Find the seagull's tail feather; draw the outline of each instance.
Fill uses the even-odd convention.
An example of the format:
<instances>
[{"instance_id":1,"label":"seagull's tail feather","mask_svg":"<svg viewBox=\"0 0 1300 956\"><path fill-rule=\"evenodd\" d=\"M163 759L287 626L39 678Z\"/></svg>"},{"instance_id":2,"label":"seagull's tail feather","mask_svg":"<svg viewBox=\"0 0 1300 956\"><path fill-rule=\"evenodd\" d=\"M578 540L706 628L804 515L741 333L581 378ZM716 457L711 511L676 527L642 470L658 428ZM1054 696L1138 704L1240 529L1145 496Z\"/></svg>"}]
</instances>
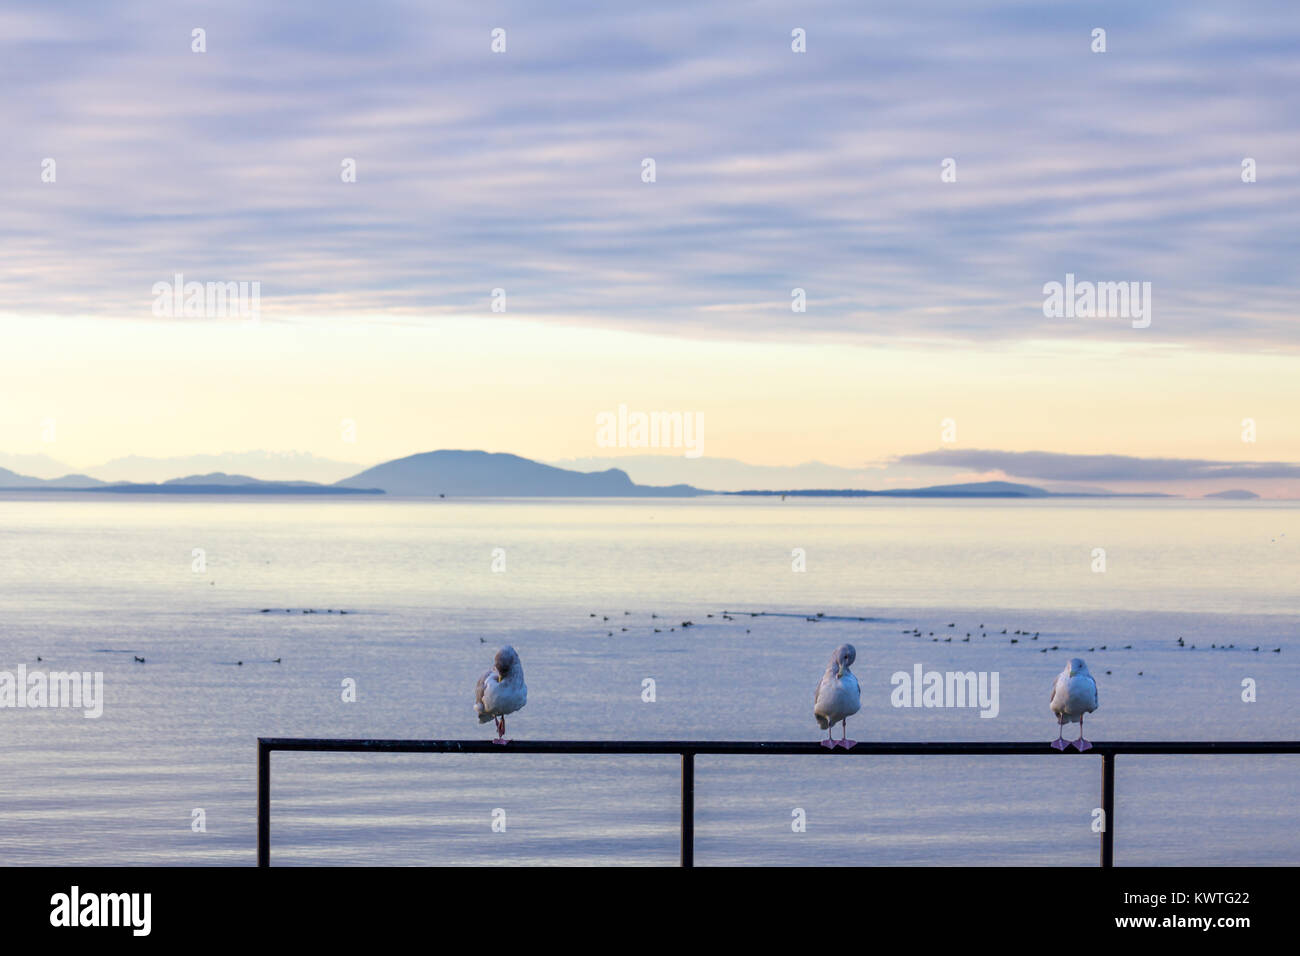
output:
<instances>
[{"instance_id":1,"label":"seagull's tail feather","mask_svg":"<svg viewBox=\"0 0 1300 956\"><path fill-rule=\"evenodd\" d=\"M830 721L823 715L815 713L815 718L820 729L828 729L830 726Z\"/></svg>"}]
</instances>

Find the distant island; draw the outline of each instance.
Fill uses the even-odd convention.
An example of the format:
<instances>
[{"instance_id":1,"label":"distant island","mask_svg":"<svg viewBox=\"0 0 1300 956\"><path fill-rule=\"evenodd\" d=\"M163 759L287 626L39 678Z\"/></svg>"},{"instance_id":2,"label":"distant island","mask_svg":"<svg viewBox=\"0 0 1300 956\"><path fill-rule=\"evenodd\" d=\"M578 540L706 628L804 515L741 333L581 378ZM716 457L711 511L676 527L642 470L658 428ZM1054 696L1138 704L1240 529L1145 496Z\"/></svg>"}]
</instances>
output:
<instances>
[{"instance_id":1,"label":"distant island","mask_svg":"<svg viewBox=\"0 0 1300 956\"><path fill-rule=\"evenodd\" d=\"M1248 490L1242 489L1232 489L1212 493L1208 493L1203 496L1205 498L1235 500L1243 500L1260 499L1259 495Z\"/></svg>"},{"instance_id":2,"label":"distant island","mask_svg":"<svg viewBox=\"0 0 1300 956\"><path fill-rule=\"evenodd\" d=\"M754 490L717 492L682 484L660 486L636 484L621 468L584 472L558 467L510 454L470 450L441 450L412 455L380 464L332 484L301 481L270 481L219 472L175 478L161 483L105 482L81 474L52 479L31 478L0 467L0 491L78 492L154 495L383 495L426 498L529 497L685 498L712 495L778 497L1014 499L1081 498L1168 498L1177 496L1160 493L1128 493L1048 490L1030 485L999 480L888 490L827 489ZM1247 499L1259 497L1250 491L1228 490L1204 496L1208 498Z\"/></svg>"},{"instance_id":3,"label":"distant island","mask_svg":"<svg viewBox=\"0 0 1300 956\"><path fill-rule=\"evenodd\" d=\"M683 484L668 486L644 486L635 484L624 470L613 468L597 472L579 472L552 466L511 454L458 450L441 450L413 455L378 465L337 483L339 488L380 487L390 494L406 496L507 497L690 497L714 493Z\"/></svg>"},{"instance_id":4,"label":"distant island","mask_svg":"<svg viewBox=\"0 0 1300 956\"><path fill-rule=\"evenodd\" d=\"M1162 493L1070 492L1055 492L1029 485L1002 481L988 481L905 489L872 490L850 489L800 489L781 491L762 490L729 492L728 494L747 496L857 497L955 498L1103 498L1126 497L1157 498L1176 497Z\"/></svg>"}]
</instances>

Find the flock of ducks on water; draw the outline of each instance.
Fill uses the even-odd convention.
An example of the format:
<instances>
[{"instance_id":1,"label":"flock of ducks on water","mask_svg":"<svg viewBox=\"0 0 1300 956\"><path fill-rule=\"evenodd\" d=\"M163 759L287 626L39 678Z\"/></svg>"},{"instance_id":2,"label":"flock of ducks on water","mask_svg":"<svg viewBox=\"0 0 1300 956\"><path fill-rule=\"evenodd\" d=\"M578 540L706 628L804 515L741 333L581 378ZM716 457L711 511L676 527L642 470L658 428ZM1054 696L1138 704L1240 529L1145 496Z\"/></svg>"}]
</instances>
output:
<instances>
[{"instance_id":1,"label":"flock of ducks on water","mask_svg":"<svg viewBox=\"0 0 1300 956\"><path fill-rule=\"evenodd\" d=\"M813 716L819 728L827 731L827 738L821 742L822 747L850 749L858 742L847 738L847 718L859 712L861 705L860 683L850 669L856 660L856 648L846 642L835 649L814 694ZM474 708L480 723L494 721L497 735L493 743L506 745L506 716L524 708L528 698L520 659L514 648L507 644L495 653L491 668L480 675L475 688ZM1093 746L1083 736L1083 717L1099 707L1096 681L1081 658L1072 658L1053 683L1049 708L1058 719L1058 737L1050 746L1061 751L1071 745L1081 752ZM1040 632L1016 629L1009 638L1009 644L1039 640ZM1068 742L1062 738L1065 723L1079 723L1079 738ZM667 628L670 633L695 626L693 621L687 620ZM1235 650L1237 645L1212 643L1211 649ZM816 623L827 619L822 611L804 620ZM911 628L901 633L921 639L921 628ZM1196 649L1179 636L1175 643L1179 648ZM731 622L737 618L730 612L723 611L720 619ZM1058 645L1040 647L1041 654L1059 650ZM834 724L842 726L840 740L833 739ZM328 609L324 613L346 615L348 611ZM1107 651L1108 645L1097 645L1088 651ZM979 637L986 640L988 634L981 622ZM133 661L144 665L146 658L133 654ZM972 634L967 631L961 643L971 642ZM750 617L766 616L765 612L747 612ZM942 640L931 631L929 635L933 643ZM313 609L301 609L302 614L320 613ZM953 635L943 639L943 643L953 643ZM283 663L279 656L266 663ZM999 635L1008 636L1008 629L1002 628ZM603 622L609 622L609 615L600 615ZM947 628L956 628L956 622L949 622ZM661 633L664 628L654 627L654 633ZM260 613L271 613L272 609L263 608ZM239 660L233 663L241 667L245 661ZM1260 652L1259 644L1250 650ZM652 612L652 621L660 617ZM1133 649L1130 643L1121 649Z\"/></svg>"},{"instance_id":2,"label":"flock of ducks on water","mask_svg":"<svg viewBox=\"0 0 1300 956\"><path fill-rule=\"evenodd\" d=\"M1015 629L1008 641L1011 645L1019 644L1022 640L1039 641L1040 632L1033 632L1032 637L1027 630ZM954 637L950 636L940 639L931 631L927 633L932 642L953 643ZM1180 635L1175 642L1176 647L1196 650L1196 644L1187 644ZM1210 649L1221 650L1237 650L1236 645L1212 643ZM919 638L923 636L920 627L902 631L903 634ZM1059 645L1039 647L1040 654L1060 650ZM1089 647L1088 652L1108 651L1108 644ZM988 633L984 630L985 626L982 622L979 626L979 638L988 638ZM958 643L970 643L972 636L971 632L966 632L964 637ZM1115 649L1131 650L1134 645L1128 644ZM1256 645L1250 651L1259 653L1263 647ZM1272 649L1272 653L1281 653L1281 646ZM1000 632L1000 637L1009 634L1004 627ZM948 623L947 628L956 628L955 622ZM1143 676L1145 671L1138 671L1136 676ZM1107 676L1113 672L1106 670Z\"/></svg>"}]
</instances>

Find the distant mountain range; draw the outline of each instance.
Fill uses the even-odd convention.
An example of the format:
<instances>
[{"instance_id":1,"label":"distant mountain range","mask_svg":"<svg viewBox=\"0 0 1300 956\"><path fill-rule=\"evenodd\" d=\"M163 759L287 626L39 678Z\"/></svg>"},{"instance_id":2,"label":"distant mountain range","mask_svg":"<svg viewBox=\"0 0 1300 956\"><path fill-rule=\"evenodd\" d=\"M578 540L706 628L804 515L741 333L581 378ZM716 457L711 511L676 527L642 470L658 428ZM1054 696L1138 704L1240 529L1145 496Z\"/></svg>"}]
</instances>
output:
<instances>
[{"instance_id":1,"label":"distant mountain range","mask_svg":"<svg viewBox=\"0 0 1300 956\"><path fill-rule=\"evenodd\" d=\"M40 479L18 474L6 468L0 468L0 488L20 488L24 489L47 488L69 488L84 489L104 483L84 475L67 475L54 479Z\"/></svg>"},{"instance_id":2,"label":"distant mountain range","mask_svg":"<svg viewBox=\"0 0 1300 956\"><path fill-rule=\"evenodd\" d=\"M305 481L271 481L223 472L190 475L155 483L107 482L80 474L51 479L34 478L0 467L0 489L30 491L132 494L275 495L388 495L416 497L657 497L678 498L717 494L747 496L939 498L986 498L1175 497L1159 493L1120 494L1082 490L1055 491L1016 482L991 481L876 490L856 488L790 488L783 490L712 491L685 484L637 485L622 468L608 468L592 472L561 468L510 454L465 450L442 450L412 455L380 464L330 484ZM1251 492L1232 490L1205 496L1227 499L1255 497Z\"/></svg>"},{"instance_id":3,"label":"distant mountain range","mask_svg":"<svg viewBox=\"0 0 1300 956\"><path fill-rule=\"evenodd\" d=\"M712 493L685 485L659 487L634 484L625 472L617 469L588 473L560 469L514 455L472 451L444 450L413 455L379 465L332 484L298 481L270 481L220 472L176 478L157 483L107 482L81 475L49 479L31 478L0 467L0 488L25 491L114 493L118 494L325 495L385 494L421 497L687 497Z\"/></svg>"},{"instance_id":4,"label":"distant mountain range","mask_svg":"<svg viewBox=\"0 0 1300 956\"><path fill-rule=\"evenodd\" d=\"M355 474L364 467L364 463L346 462L323 458L304 452L249 451L240 453L226 452L216 455L194 455L177 458L120 457L85 472L106 482L163 482L178 475L200 475L214 473L256 476L255 480L276 481L311 482L328 485Z\"/></svg>"},{"instance_id":5,"label":"distant mountain range","mask_svg":"<svg viewBox=\"0 0 1300 956\"><path fill-rule=\"evenodd\" d=\"M379 488L347 487L299 481L265 481L245 476L216 473L175 478L161 483L105 482L82 475L69 475L54 479L41 479L17 474L0 467L0 489L15 491L86 492L128 494L206 494L321 495L384 494Z\"/></svg>"},{"instance_id":6,"label":"distant mountain range","mask_svg":"<svg viewBox=\"0 0 1300 956\"><path fill-rule=\"evenodd\" d=\"M272 481L306 481L329 484L354 475L363 468L364 464L323 458L304 452L277 452L258 450L254 451L172 457L125 456L91 467L75 469L49 456L40 454L18 455L0 452L0 469L8 469L20 475L47 479L77 471L80 477L94 479L106 483L161 483L180 475L201 475L213 473L255 476L255 480Z\"/></svg>"}]
</instances>

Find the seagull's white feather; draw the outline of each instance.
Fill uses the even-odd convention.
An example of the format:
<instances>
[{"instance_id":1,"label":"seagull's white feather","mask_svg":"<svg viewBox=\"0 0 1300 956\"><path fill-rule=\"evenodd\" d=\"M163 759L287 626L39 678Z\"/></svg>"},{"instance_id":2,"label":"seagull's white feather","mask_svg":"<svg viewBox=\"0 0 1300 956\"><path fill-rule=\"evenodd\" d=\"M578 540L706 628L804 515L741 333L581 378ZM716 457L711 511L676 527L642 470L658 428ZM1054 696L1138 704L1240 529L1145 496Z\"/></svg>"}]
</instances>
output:
<instances>
[{"instance_id":1,"label":"seagull's white feather","mask_svg":"<svg viewBox=\"0 0 1300 956\"><path fill-rule=\"evenodd\" d=\"M481 723L516 712L526 705L527 691L520 661L513 647L507 645L495 654L493 667L478 678L475 691L475 710Z\"/></svg>"},{"instance_id":2,"label":"seagull's white feather","mask_svg":"<svg viewBox=\"0 0 1300 956\"><path fill-rule=\"evenodd\" d=\"M849 669L856 656L854 648L849 644L836 649L815 693L814 706L814 715L820 729L826 729L858 712L861 706L859 682ZM841 663L844 668L840 676Z\"/></svg>"},{"instance_id":3,"label":"seagull's white feather","mask_svg":"<svg viewBox=\"0 0 1300 956\"><path fill-rule=\"evenodd\" d=\"M1099 705L1097 686L1085 663L1079 659L1073 659L1055 679L1050 700L1050 707L1053 713L1066 722L1079 722L1083 714L1094 712Z\"/></svg>"}]
</instances>

